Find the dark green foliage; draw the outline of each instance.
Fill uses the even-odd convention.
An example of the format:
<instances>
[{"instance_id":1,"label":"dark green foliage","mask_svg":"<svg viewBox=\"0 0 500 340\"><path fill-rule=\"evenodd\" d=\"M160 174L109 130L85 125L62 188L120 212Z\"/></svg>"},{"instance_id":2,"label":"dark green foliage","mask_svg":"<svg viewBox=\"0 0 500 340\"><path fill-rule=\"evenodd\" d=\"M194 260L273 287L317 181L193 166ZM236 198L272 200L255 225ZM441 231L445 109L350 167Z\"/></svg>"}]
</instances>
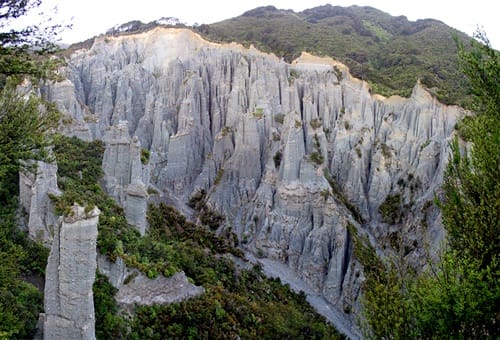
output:
<instances>
[{"instance_id":1,"label":"dark green foliage","mask_svg":"<svg viewBox=\"0 0 500 340\"><path fill-rule=\"evenodd\" d=\"M202 225L207 226L212 230L215 231L225 222L225 216L209 207L206 203L206 190L202 189L189 198L188 205L192 208L197 211L199 219Z\"/></svg>"},{"instance_id":2,"label":"dark green foliage","mask_svg":"<svg viewBox=\"0 0 500 340\"><path fill-rule=\"evenodd\" d=\"M402 210L402 199L401 194L398 193L393 195L388 195L383 203L380 205L378 210L382 217L382 219L385 223L392 224L400 223L402 218L403 211Z\"/></svg>"},{"instance_id":3,"label":"dark green foliage","mask_svg":"<svg viewBox=\"0 0 500 340\"><path fill-rule=\"evenodd\" d=\"M369 277L372 275L377 276L381 276L381 273L385 268L382 262L378 257L374 249L371 245L367 237L360 237L354 226L349 223L347 227L351 238L353 242L353 253L357 260L359 260L363 265L365 270L365 274ZM381 277L382 281L384 279Z\"/></svg>"},{"instance_id":4,"label":"dark green foliage","mask_svg":"<svg viewBox=\"0 0 500 340\"><path fill-rule=\"evenodd\" d=\"M322 123L320 119L316 118L310 120L310 126L314 129L319 129L321 127Z\"/></svg>"},{"instance_id":5,"label":"dark green foliage","mask_svg":"<svg viewBox=\"0 0 500 340\"><path fill-rule=\"evenodd\" d=\"M39 313L43 311L43 293L33 285L25 281L26 278L41 279L44 274L49 251L42 246L28 239L26 235L20 231L15 221L15 210L17 206L17 199L11 195L10 199L0 207L0 292L0 339L23 339L30 338L34 335L35 327ZM4 196L3 201L7 201Z\"/></svg>"},{"instance_id":6,"label":"dark green foliage","mask_svg":"<svg viewBox=\"0 0 500 340\"><path fill-rule=\"evenodd\" d=\"M236 273L232 267L227 268L230 281L209 286L206 293L200 297L177 304L173 304L165 306L141 307L137 309L132 328L132 338L160 339L171 338L203 338L222 339L226 338L261 339L341 339L340 335L329 325L307 304L304 294L293 293L288 286L284 286L277 280L265 279L258 269Z\"/></svg>"},{"instance_id":7,"label":"dark green foliage","mask_svg":"<svg viewBox=\"0 0 500 340\"><path fill-rule=\"evenodd\" d=\"M201 210L205 205L206 190L202 189L201 190L197 192L190 197L188 202L188 206L196 210L197 211L201 211Z\"/></svg>"},{"instance_id":8,"label":"dark green foliage","mask_svg":"<svg viewBox=\"0 0 500 340\"><path fill-rule=\"evenodd\" d=\"M395 94L409 96L418 78L441 100L447 103L459 103L466 100L467 87L464 77L459 71L455 45L452 36L457 35L461 41L469 38L439 21L429 19L412 22L403 17L394 17L370 7L342 7L327 5L306 10L300 13L268 7L263 7L247 12L241 16L213 24L199 26L197 30L207 38L218 41L236 41L248 46L252 44L265 51L272 52L290 62L299 56L302 51L330 56L347 64L352 74L371 83L374 92L386 95ZM290 74L289 83L297 76Z\"/></svg>"},{"instance_id":9,"label":"dark green foliage","mask_svg":"<svg viewBox=\"0 0 500 340\"><path fill-rule=\"evenodd\" d=\"M49 157L47 148L50 144L50 140L47 133L58 124L59 112L52 106L46 105L38 97L30 96L27 100L20 94L16 92L14 86L10 85L0 90L0 179L4 179L13 173L17 173L19 170L29 168L25 161L30 160L45 160Z\"/></svg>"},{"instance_id":10,"label":"dark green foliage","mask_svg":"<svg viewBox=\"0 0 500 340\"><path fill-rule=\"evenodd\" d=\"M19 81L26 76L30 76L35 80L54 76L53 71L61 62L55 59L47 58L49 53L54 51L58 48L54 43L54 39L58 32L65 28L60 25L48 26L33 25L20 29L11 29L7 31L3 30L8 27L11 20L25 15L32 10L40 6L42 0L12 0L12 1L0 1L0 89L4 86L9 78L15 78Z\"/></svg>"},{"instance_id":11,"label":"dark green foliage","mask_svg":"<svg viewBox=\"0 0 500 340\"><path fill-rule=\"evenodd\" d=\"M340 202L349 210L356 221L361 224L364 222L363 218L357 206L352 203L348 201L347 197L345 196L337 182L332 176L329 172L328 169L324 169L323 173L331 188L333 194L336 199Z\"/></svg>"},{"instance_id":12,"label":"dark green foliage","mask_svg":"<svg viewBox=\"0 0 500 340\"><path fill-rule=\"evenodd\" d=\"M205 207L205 209L201 212L200 217L200 221L204 226L208 226L211 230L215 231L224 223L225 219L224 215L223 215L216 211L207 207Z\"/></svg>"},{"instance_id":13,"label":"dark green foliage","mask_svg":"<svg viewBox=\"0 0 500 340\"><path fill-rule=\"evenodd\" d=\"M101 253L114 259L124 253L137 253L137 244L139 240L139 233L132 227L127 224L123 211L103 190L97 183L102 176L101 164L104 147L101 141L85 142L74 137L57 136L55 139L54 152L58 166L58 184L63 193L61 197L51 197L55 202L56 213L65 214L69 212L69 208L75 202L85 206L97 206L102 211L99 220L97 246ZM126 262L132 265L132 259L125 258ZM148 271L143 266L141 270Z\"/></svg>"},{"instance_id":14,"label":"dark green foliage","mask_svg":"<svg viewBox=\"0 0 500 340\"><path fill-rule=\"evenodd\" d=\"M93 285L93 295L94 303L96 338L104 340L107 339L117 339L124 338L127 333L126 322L124 318L119 315L119 308L114 297L117 291L109 282L106 276L102 275L97 272L95 281Z\"/></svg>"},{"instance_id":15,"label":"dark green foliage","mask_svg":"<svg viewBox=\"0 0 500 340\"><path fill-rule=\"evenodd\" d=\"M91 142L86 142L74 137L69 138L61 135L55 136L54 147L54 152L57 156L58 174L59 179L63 181L67 179L82 181L83 186L97 183L103 174L101 166L102 162L102 156L104 152L104 146L102 141L98 140Z\"/></svg>"},{"instance_id":16,"label":"dark green foliage","mask_svg":"<svg viewBox=\"0 0 500 340\"><path fill-rule=\"evenodd\" d=\"M275 168L279 168L280 164L281 164L282 156L282 152L278 150L273 157L273 161L275 166Z\"/></svg>"},{"instance_id":17,"label":"dark green foliage","mask_svg":"<svg viewBox=\"0 0 500 340\"><path fill-rule=\"evenodd\" d=\"M150 227L149 235L153 240L166 242L167 243L172 241L196 243L203 249L208 249L215 253L231 253L236 256L242 256L242 252L235 248L226 240L216 236L214 233L200 226L186 220L186 218L173 208L163 203L157 206L150 205L148 211L148 220Z\"/></svg>"},{"instance_id":18,"label":"dark green foliage","mask_svg":"<svg viewBox=\"0 0 500 340\"><path fill-rule=\"evenodd\" d=\"M497 265L500 248L500 92L500 60L499 53L487 46L488 42L483 33L479 32L477 37L484 45L477 42L472 42L473 51L467 52L460 45L460 53L465 73L471 81L474 98L473 107L478 114L465 120L460 125L460 133L473 145L469 154L462 154L457 139L452 146L452 153L445 176L444 188L446 195L444 203L441 207L443 212L443 221L449 234L450 246L454 249L460 249L466 256L479 260L483 269L490 265Z\"/></svg>"},{"instance_id":19,"label":"dark green foliage","mask_svg":"<svg viewBox=\"0 0 500 340\"><path fill-rule=\"evenodd\" d=\"M53 198L58 213L64 214L69 212L69 207L75 202L85 206L96 206L102 211L99 218L97 246L100 252L113 260L120 256L129 266L137 268L152 278L160 274L169 276L182 268L182 260L189 257L176 254L181 251L190 251L189 247L175 248L181 247L180 242L188 242L204 249L209 249L214 252L223 253L229 252L240 257L241 252L230 245L226 240L217 237L211 232L202 227L187 221L181 214L174 209L163 204L156 207L151 205L148 211L148 221L150 225L150 233L142 238L136 229L128 224L122 209L103 191L98 182L102 175L101 165L104 148L101 141L87 142L74 138L59 136L55 140L54 152L59 166L59 185L63 192L62 196ZM217 223L221 223L222 217L214 213L206 213L206 223L214 229Z\"/></svg>"},{"instance_id":20,"label":"dark green foliage","mask_svg":"<svg viewBox=\"0 0 500 340\"><path fill-rule=\"evenodd\" d=\"M274 120L276 123L283 124L284 120L284 114L277 114L274 116Z\"/></svg>"},{"instance_id":21,"label":"dark green foliage","mask_svg":"<svg viewBox=\"0 0 500 340\"><path fill-rule=\"evenodd\" d=\"M217 186L220 182L221 181L224 174L224 169L222 168L221 167L218 171L214 180L214 186Z\"/></svg>"},{"instance_id":22,"label":"dark green foliage","mask_svg":"<svg viewBox=\"0 0 500 340\"><path fill-rule=\"evenodd\" d=\"M140 157L142 165L143 164L147 164L149 161L150 155L150 151L147 149L141 149L141 157Z\"/></svg>"},{"instance_id":23,"label":"dark green foliage","mask_svg":"<svg viewBox=\"0 0 500 340\"><path fill-rule=\"evenodd\" d=\"M47 146L51 144L49 134L58 122L59 114L55 108L29 93L19 93L15 86L26 76L32 76L33 83L37 83L40 77L47 77L55 64L54 61L39 58L50 46L50 30L40 30L36 25L25 29L0 32L0 260L0 339L28 339L33 338L39 313L43 311L43 293L30 282L42 282L49 250L28 239L26 234L19 229L16 211L19 205L17 197L19 193L19 170L34 171L36 168L33 160L50 160ZM22 16L39 5L41 1L12 0L0 2L0 31L8 26L9 20Z\"/></svg>"},{"instance_id":24,"label":"dark green foliage","mask_svg":"<svg viewBox=\"0 0 500 340\"><path fill-rule=\"evenodd\" d=\"M490 47L484 33L478 32L476 37L479 41L472 42L472 49L469 53L459 44L460 54L464 71L471 83L476 115L464 122L461 127L465 132L472 147L469 152L462 153L456 139L452 146L452 152L446 172L443 188L445 194L444 200L440 204L443 216L443 223L448 233L449 249L443 256L441 267L437 275L430 278L431 283L445 290L446 294L441 300L436 300L435 295L424 296L424 313L429 319L439 317L438 334L447 334L468 338L499 338L500 332L498 307L500 303L500 268L499 264L500 242L500 65L499 53Z\"/></svg>"},{"instance_id":25,"label":"dark green foliage","mask_svg":"<svg viewBox=\"0 0 500 340\"><path fill-rule=\"evenodd\" d=\"M474 34L475 40L471 40L471 48L468 49L457 39L461 64L461 69L469 80L470 88L474 101L472 105L472 109L477 112L488 116L492 116L498 118L500 103L500 85L499 87L500 75L499 56L498 52L491 47L485 33L480 30Z\"/></svg>"},{"instance_id":26,"label":"dark green foliage","mask_svg":"<svg viewBox=\"0 0 500 340\"><path fill-rule=\"evenodd\" d=\"M324 158L322 154L318 152L315 151L310 154L310 160L315 163L315 164L320 165L324 162Z\"/></svg>"},{"instance_id":27,"label":"dark green foliage","mask_svg":"<svg viewBox=\"0 0 500 340\"><path fill-rule=\"evenodd\" d=\"M430 272L425 272L418 277L410 296L414 321L415 334L420 338L486 339L498 339L500 335L500 328L498 324L500 296L499 276L498 270L491 267L486 270L479 269L480 262L472 259L463 259L460 252L449 250L441 256L441 263Z\"/></svg>"}]
</instances>

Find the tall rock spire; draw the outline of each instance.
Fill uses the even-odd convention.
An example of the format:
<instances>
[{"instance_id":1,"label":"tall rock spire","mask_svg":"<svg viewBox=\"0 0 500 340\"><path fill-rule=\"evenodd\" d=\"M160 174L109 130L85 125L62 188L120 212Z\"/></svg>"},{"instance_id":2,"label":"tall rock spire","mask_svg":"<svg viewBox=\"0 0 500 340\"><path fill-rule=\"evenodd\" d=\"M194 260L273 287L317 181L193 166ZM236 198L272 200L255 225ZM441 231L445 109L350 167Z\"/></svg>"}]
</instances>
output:
<instances>
[{"instance_id":1,"label":"tall rock spire","mask_svg":"<svg viewBox=\"0 0 500 340\"><path fill-rule=\"evenodd\" d=\"M62 223L57 227L49 257L46 272L45 296L44 339L80 339L90 340L95 339L95 323L93 297L93 284L95 279L96 263L96 247L98 218L100 213L99 209L95 208L89 211L78 205L74 205L70 216L64 217Z\"/></svg>"}]
</instances>

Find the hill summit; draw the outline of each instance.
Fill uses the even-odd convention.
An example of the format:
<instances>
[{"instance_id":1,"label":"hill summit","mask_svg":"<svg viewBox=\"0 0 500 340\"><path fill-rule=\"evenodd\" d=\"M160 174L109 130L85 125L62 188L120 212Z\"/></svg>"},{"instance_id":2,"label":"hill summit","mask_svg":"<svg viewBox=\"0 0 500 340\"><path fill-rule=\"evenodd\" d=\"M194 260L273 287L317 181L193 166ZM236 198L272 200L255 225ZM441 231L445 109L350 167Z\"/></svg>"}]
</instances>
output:
<instances>
[{"instance_id":1,"label":"hill summit","mask_svg":"<svg viewBox=\"0 0 500 340\"><path fill-rule=\"evenodd\" d=\"M319 55L332 57L348 65L353 75L370 83L374 91L386 95L396 94L408 97L418 79L443 103L464 104L467 97L467 86L459 70L455 37L460 40L470 40L467 35L452 28L440 21L432 19L410 21L404 16L392 16L375 8L355 6L347 7L324 5L297 13L291 10L282 10L272 6L261 7L248 11L237 17L209 25L202 25L196 28L205 38L221 42L235 41L248 46L252 44L261 50L273 53L289 62L295 59L304 51Z\"/></svg>"}]
</instances>

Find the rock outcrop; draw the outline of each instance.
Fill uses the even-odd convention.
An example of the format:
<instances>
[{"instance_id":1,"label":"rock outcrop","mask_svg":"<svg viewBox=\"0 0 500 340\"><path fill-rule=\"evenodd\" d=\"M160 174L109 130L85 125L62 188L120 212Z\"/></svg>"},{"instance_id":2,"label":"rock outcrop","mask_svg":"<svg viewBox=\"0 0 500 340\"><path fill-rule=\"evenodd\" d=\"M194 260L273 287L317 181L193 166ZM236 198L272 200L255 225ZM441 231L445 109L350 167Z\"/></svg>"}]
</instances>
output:
<instances>
[{"instance_id":1,"label":"rock outcrop","mask_svg":"<svg viewBox=\"0 0 500 340\"><path fill-rule=\"evenodd\" d=\"M378 252L391 252L391 241L402 234L407 257L417 265L422 258L425 244L437 245L443 235L437 210L432 205L432 197L440 185L448 153L448 144L461 111L458 107L443 105L432 98L418 82L410 98L393 97L387 98L372 94L368 84L352 77L345 66L332 60L304 54L291 65L274 56L233 44L221 45L207 42L189 30L157 28L144 33L97 39L90 49L76 51L69 59L64 72L68 79L45 89L49 99L55 101L73 120L65 129L69 133L106 139L107 147L103 164L108 191L127 208L129 221L142 221L142 185L153 185L174 201L184 201L201 189L207 192L207 204L227 216L227 227L233 230L247 249L284 263L313 288L344 311L356 312L360 284L363 279L362 270L353 257L348 224L370 237ZM147 148L152 154L146 172L151 175L145 181L144 170L137 165L137 153L140 148ZM380 206L393 210L397 218L389 221L381 212Z\"/></svg>"},{"instance_id":2,"label":"rock outcrop","mask_svg":"<svg viewBox=\"0 0 500 340\"><path fill-rule=\"evenodd\" d=\"M43 330L44 339L95 339L95 324L92 286L95 280L96 260L97 224L100 211L96 208L87 212L83 207L74 205L70 216L64 217L61 224L56 228L46 270L45 299L44 304L45 310Z\"/></svg>"},{"instance_id":3,"label":"rock outcrop","mask_svg":"<svg viewBox=\"0 0 500 340\"><path fill-rule=\"evenodd\" d=\"M57 184L57 165L43 162L37 162L37 166L34 173L28 172L20 172L19 184L20 190L19 200L22 211L22 215L26 214L28 233L32 239L42 242L45 246L50 247L59 219L54 213L52 204L49 195L60 195L60 191Z\"/></svg>"},{"instance_id":4,"label":"rock outcrop","mask_svg":"<svg viewBox=\"0 0 500 340\"><path fill-rule=\"evenodd\" d=\"M116 299L119 304L131 307L135 305L144 305L165 304L179 302L202 294L206 290L202 287L196 286L189 282L184 272L180 272L171 277L167 278L160 276L153 280L149 279L143 275L138 275L130 280L127 284L123 285L116 295Z\"/></svg>"},{"instance_id":5,"label":"rock outcrop","mask_svg":"<svg viewBox=\"0 0 500 340\"><path fill-rule=\"evenodd\" d=\"M108 192L118 203L124 207L127 220L130 224L136 227L143 236L147 225L146 218L148 193L147 192L147 186L149 182L149 174L148 167L141 160L142 148L138 138L131 138L129 134L127 121L119 121L116 126L111 126L107 128L104 135L105 149L103 160L103 166L105 186Z\"/></svg>"},{"instance_id":6,"label":"rock outcrop","mask_svg":"<svg viewBox=\"0 0 500 340\"><path fill-rule=\"evenodd\" d=\"M134 268L128 268L122 259L118 257L114 263L102 255L98 255L98 269L100 273L106 275L111 283L118 291L115 298L118 303L125 307L132 308L136 305L143 305L164 304L178 302L200 295L205 292L204 288L190 283L184 272L179 272L168 278L161 276L151 280L138 270Z\"/></svg>"}]
</instances>

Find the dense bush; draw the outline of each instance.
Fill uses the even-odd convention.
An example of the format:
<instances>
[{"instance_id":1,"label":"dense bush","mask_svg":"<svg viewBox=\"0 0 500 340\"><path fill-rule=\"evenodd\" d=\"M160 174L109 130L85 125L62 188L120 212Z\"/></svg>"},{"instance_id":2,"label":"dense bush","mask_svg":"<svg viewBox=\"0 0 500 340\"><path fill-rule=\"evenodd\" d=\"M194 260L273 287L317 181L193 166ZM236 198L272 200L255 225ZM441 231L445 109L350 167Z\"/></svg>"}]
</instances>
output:
<instances>
[{"instance_id":1,"label":"dense bush","mask_svg":"<svg viewBox=\"0 0 500 340\"><path fill-rule=\"evenodd\" d=\"M9 202L0 207L0 308L0 339L22 339L31 338L34 334L35 328L39 313L43 311L43 293L33 285L24 280L29 277L42 278L45 270L48 252L43 246L28 239L26 234L20 231L15 219L15 213L17 205L17 198L11 196Z\"/></svg>"}]
</instances>

